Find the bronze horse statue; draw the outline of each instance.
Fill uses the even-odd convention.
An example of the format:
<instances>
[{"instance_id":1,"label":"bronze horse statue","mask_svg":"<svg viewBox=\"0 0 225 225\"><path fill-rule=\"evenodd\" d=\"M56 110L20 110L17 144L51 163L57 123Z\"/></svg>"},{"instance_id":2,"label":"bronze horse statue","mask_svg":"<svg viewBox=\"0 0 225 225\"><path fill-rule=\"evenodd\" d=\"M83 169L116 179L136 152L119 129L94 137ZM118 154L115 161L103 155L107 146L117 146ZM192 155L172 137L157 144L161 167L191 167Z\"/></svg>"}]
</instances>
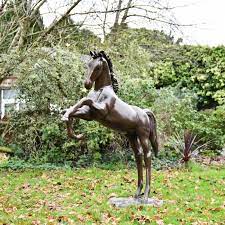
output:
<instances>
[{"instance_id":1,"label":"bronze horse statue","mask_svg":"<svg viewBox=\"0 0 225 225\"><path fill-rule=\"evenodd\" d=\"M137 190L135 196L136 198L142 195L141 191L143 187L143 172L142 157L144 154L144 159L146 170L146 183L144 193L144 199L148 199L150 191L151 171L151 152L149 146L150 141L155 155L157 156L158 152L158 145L156 129L156 121L153 113L149 110L130 105L121 100L116 94L118 88L118 84L114 76L112 63L108 56L102 51L98 52L90 52L91 59L88 63L87 76L84 85L86 89L91 89L94 83L94 90L90 91L87 96L81 99L78 103L66 110L62 120L67 122L67 128L68 136L74 138L81 139L83 135L74 135L72 128L72 118L78 118L83 119L88 121L93 120L97 121L107 127L111 128L120 132L125 133L134 152L137 166L138 178Z\"/></svg>"}]
</instances>

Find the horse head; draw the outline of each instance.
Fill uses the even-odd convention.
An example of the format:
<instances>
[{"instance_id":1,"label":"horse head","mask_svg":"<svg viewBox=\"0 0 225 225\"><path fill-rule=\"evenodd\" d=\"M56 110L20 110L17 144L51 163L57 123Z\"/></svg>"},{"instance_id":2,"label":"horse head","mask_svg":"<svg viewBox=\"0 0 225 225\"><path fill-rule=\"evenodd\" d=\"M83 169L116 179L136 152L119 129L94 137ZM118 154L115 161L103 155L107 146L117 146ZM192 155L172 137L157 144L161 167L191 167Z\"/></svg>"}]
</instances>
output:
<instances>
[{"instance_id":1,"label":"horse head","mask_svg":"<svg viewBox=\"0 0 225 225\"><path fill-rule=\"evenodd\" d=\"M101 51L98 53L90 51L91 59L88 63L87 66L87 75L85 80L84 85L86 89L91 89L95 81L99 80L101 79L99 79L103 73L103 72L107 72L108 65L106 60L104 57L104 53L105 52Z\"/></svg>"}]
</instances>

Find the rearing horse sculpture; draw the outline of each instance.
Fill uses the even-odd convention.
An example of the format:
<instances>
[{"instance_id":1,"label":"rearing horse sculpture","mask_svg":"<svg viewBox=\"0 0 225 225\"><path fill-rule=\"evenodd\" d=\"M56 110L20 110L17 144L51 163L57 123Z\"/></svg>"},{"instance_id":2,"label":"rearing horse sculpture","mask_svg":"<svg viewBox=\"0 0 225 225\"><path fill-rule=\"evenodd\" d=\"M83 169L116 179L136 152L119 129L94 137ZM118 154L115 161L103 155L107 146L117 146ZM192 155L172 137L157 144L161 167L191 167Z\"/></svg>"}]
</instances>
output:
<instances>
[{"instance_id":1,"label":"rearing horse sculpture","mask_svg":"<svg viewBox=\"0 0 225 225\"><path fill-rule=\"evenodd\" d=\"M124 133L127 137L134 152L137 166L138 176L138 182L135 197L140 197L143 186L143 172L142 157L144 154L144 159L146 170L146 183L144 193L144 199L148 199L150 191L151 171L151 153L149 144L151 141L152 149L157 157L158 151L158 146L156 128L156 121L153 113L147 109L142 109L136 106L131 106L120 99L115 93L117 90L117 83L114 77L113 68L111 61L105 53L102 51L98 53L89 52L92 58L87 65L88 67L87 76L84 85L86 89L91 89L94 83L94 90L90 91L88 95L73 106L68 109L67 110L62 119L67 122L67 126L68 136L80 139L80 135L74 135L72 129L72 118L80 118L86 120L93 120L97 121L105 126Z\"/></svg>"}]
</instances>

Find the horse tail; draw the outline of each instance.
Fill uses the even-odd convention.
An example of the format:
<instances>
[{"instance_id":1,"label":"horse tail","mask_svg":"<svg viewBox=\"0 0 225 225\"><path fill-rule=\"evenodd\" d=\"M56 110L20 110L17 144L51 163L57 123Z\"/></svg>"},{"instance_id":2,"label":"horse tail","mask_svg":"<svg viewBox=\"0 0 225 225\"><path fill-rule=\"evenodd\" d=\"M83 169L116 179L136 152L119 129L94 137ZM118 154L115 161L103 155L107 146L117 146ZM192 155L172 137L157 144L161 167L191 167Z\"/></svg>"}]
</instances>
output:
<instances>
[{"instance_id":1,"label":"horse tail","mask_svg":"<svg viewBox=\"0 0 225 225\"><path fill-rule=\"evenodd\" d=\"M155 117L152 111L148 109L144 109L145 113L147 114L149 118L150 128L150 133L149 137L153 150L155 156L157 157L158 155L159 149L158 145L157 130L157 125Z\"/></svg>"}]
</instances>

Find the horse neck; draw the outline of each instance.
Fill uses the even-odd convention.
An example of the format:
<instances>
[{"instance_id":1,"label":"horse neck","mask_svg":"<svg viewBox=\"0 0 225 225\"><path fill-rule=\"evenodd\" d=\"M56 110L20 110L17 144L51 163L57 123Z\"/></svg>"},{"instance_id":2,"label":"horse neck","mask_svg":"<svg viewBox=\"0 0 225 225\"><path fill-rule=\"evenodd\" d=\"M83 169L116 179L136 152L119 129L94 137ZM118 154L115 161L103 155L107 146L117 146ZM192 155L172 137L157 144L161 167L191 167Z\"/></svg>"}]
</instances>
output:
<instances>
[{"instance_id":1,"label":"horse neck","mask_svg":"<svg viewBox=\"0 0 225 225\"><path fill-rule=\"evenodd\" d=\"M112 85L110 74L110 72L108 66L104 65L104 67L101 74L99 76L96 80L95 83L94 90L98 91L100 89L106 86Z\"/></svg>"}]
</instances>

